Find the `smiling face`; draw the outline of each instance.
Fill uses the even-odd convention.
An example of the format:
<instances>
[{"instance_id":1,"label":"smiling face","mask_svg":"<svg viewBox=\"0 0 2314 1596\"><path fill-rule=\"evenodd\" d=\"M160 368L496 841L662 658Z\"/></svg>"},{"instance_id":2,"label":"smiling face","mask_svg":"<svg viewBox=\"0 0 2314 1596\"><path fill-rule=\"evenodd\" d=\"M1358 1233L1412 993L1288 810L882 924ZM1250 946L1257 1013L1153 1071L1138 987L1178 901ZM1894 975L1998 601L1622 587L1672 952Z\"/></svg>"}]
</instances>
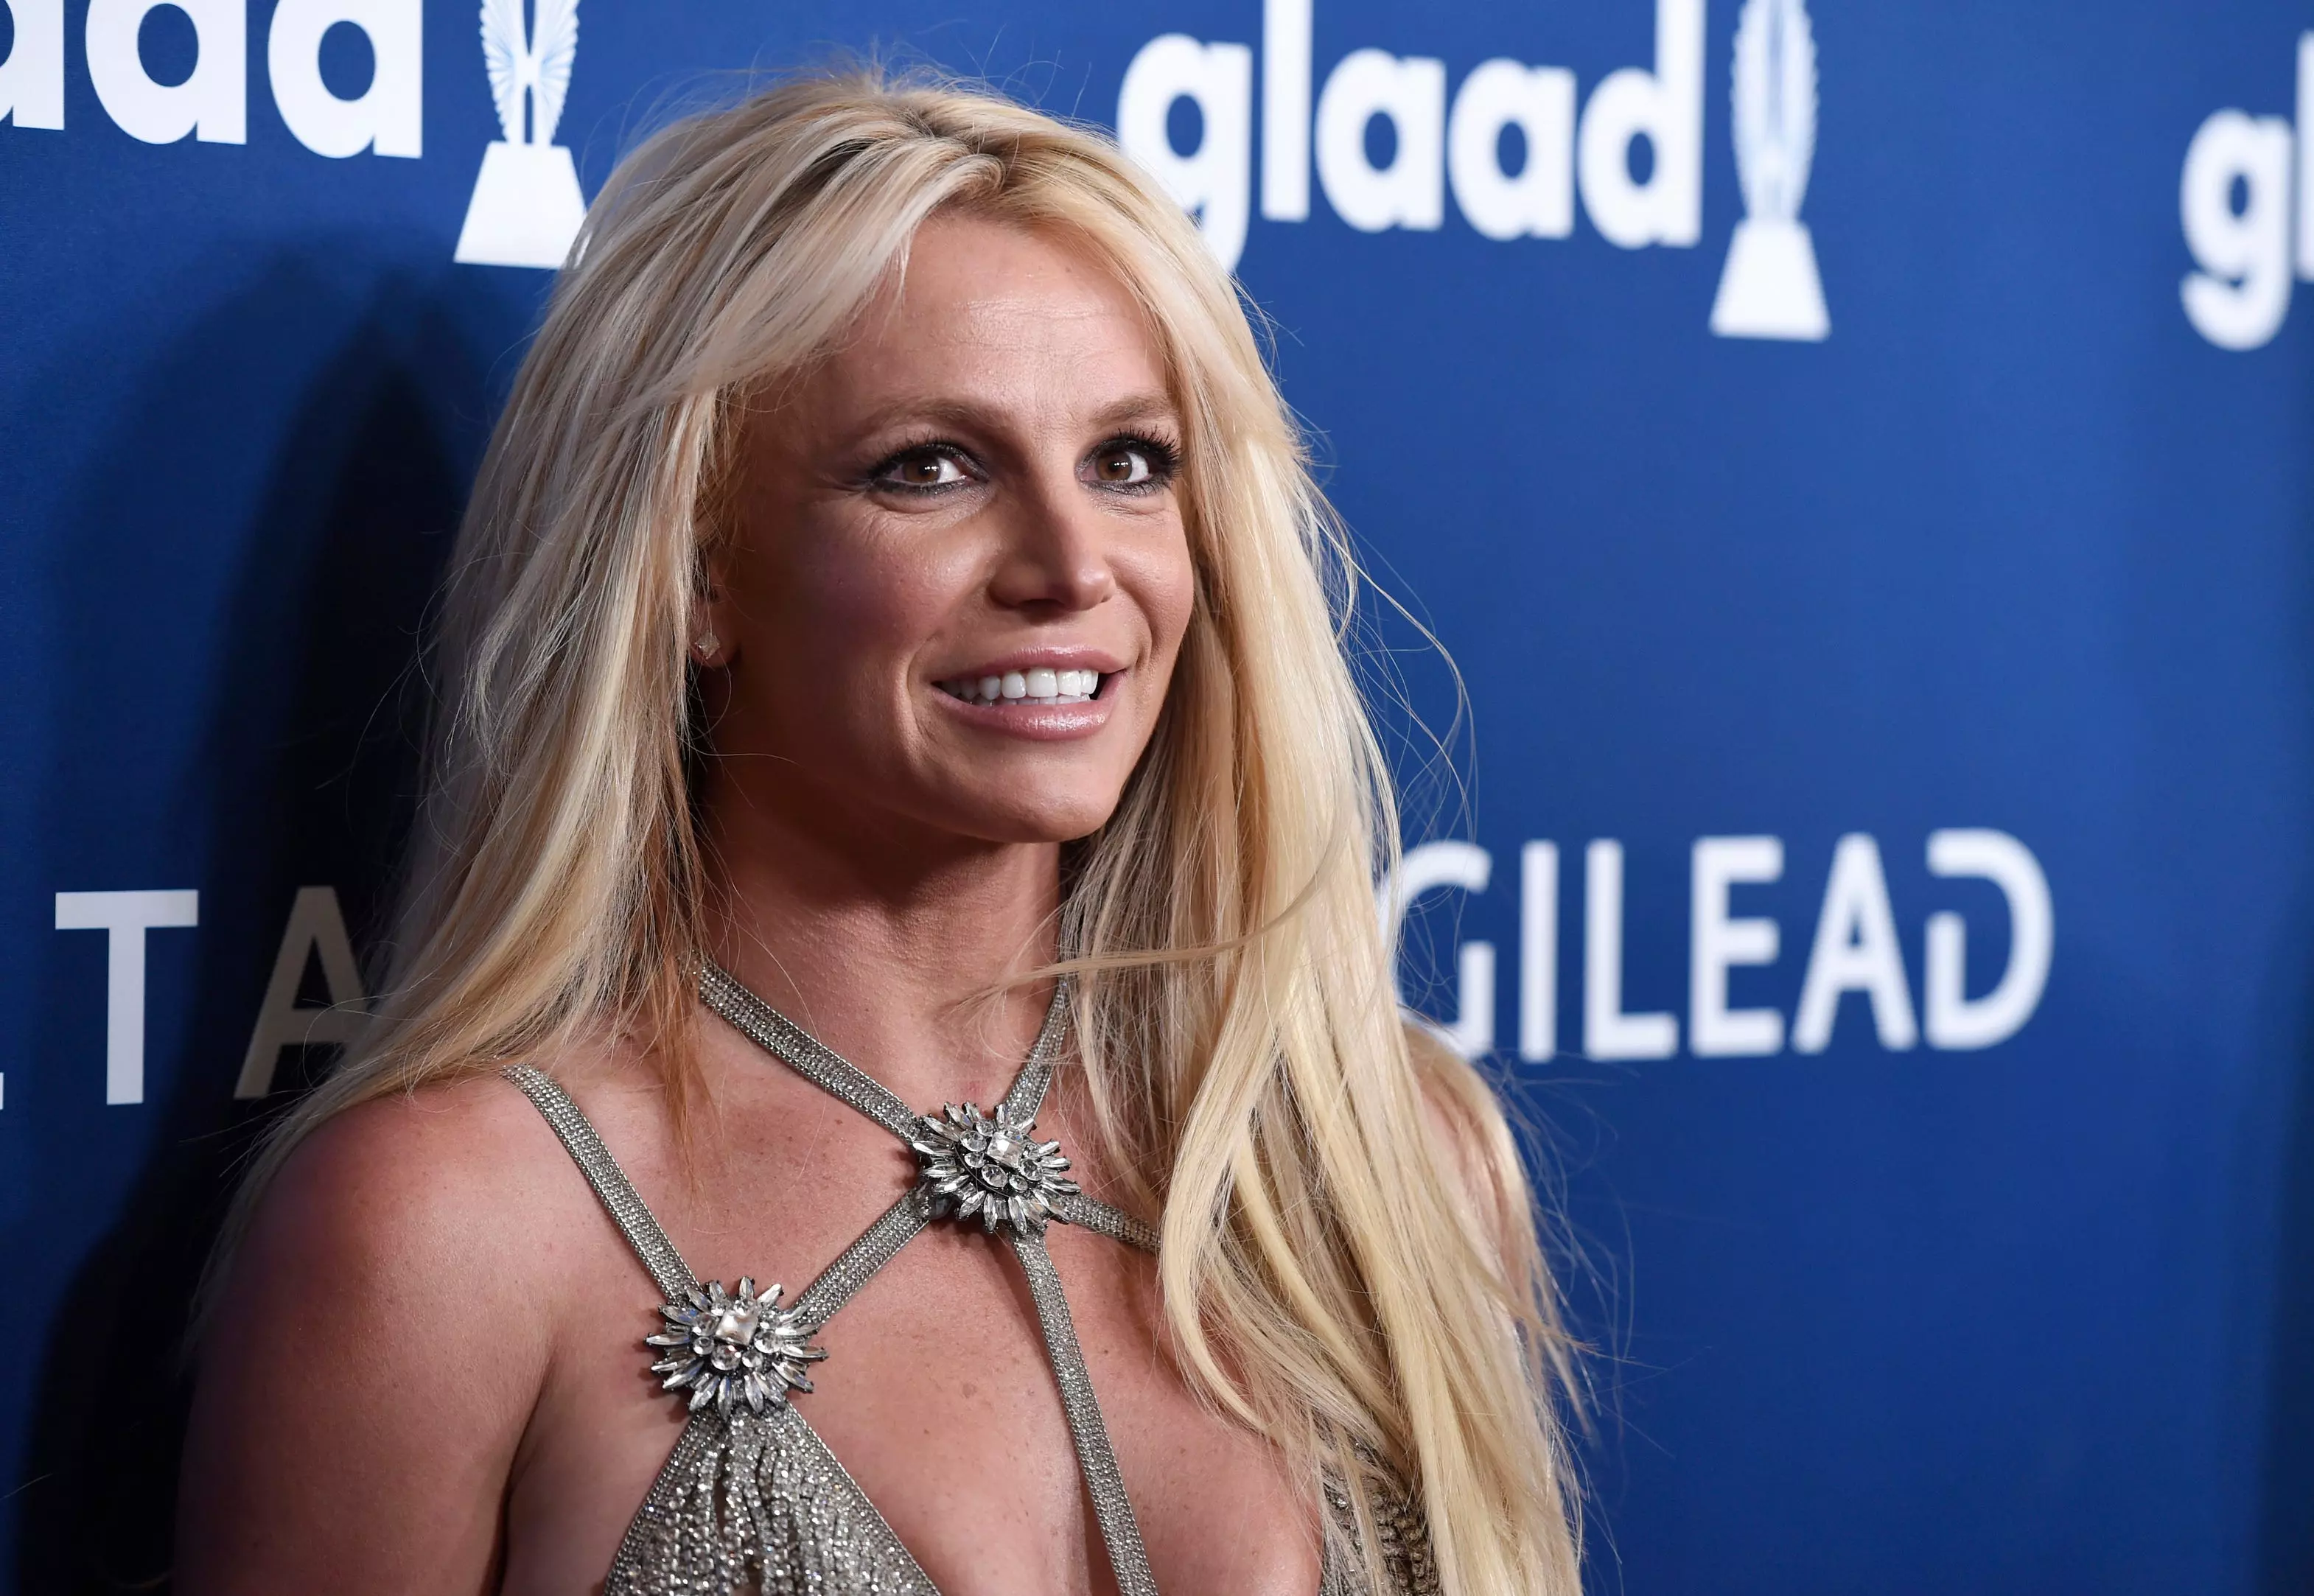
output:
<instances>
[{"instance_id":1,"label":"smiling face","mask_svg":"<svg viewBox=\"0 0 2314 1596\"><path fill-rule=\"evenodd\" d=\"M847 342L742 428L731 489L729 536L710 563L711 737L724 774L801 824L873 835L905 825L998 842L1055 842L1088 834L1108 820L1155 726L1191 610L1195 578L1175 480L1182 430L1159 357L1130 295L1097 260L1063 241L990 220L938 216L918 231L905 276L871 303Z\"/></svg>"}]
</instances>

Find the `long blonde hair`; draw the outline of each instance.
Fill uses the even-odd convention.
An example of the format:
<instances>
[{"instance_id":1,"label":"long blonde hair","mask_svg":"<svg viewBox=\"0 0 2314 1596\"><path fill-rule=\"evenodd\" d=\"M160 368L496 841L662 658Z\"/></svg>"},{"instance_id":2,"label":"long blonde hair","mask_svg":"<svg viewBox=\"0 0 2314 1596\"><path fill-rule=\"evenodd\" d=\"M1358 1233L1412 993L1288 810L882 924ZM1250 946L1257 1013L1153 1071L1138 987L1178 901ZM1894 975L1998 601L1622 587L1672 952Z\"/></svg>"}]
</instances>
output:
<instances>
[{"instance_id":1,"label":"long blonde hair","mask_svg":"<svg viewBox=\"0 0 2314 1596\"><path fill-rule=\"evenodd\" d=\"M1313 1492L1327 1472L1348 1487L1370 1570L1379 1574L1388 1469L1424 1510L1444 1590L1462 1596L1577 1592L1577 1501L1559 1413L1569 1366L1517 1148L1492 1092L1466 1063L1409 1038L1397 1014L1373 886L1398 858L1393 795L1344 646L1357 573L1234 289L1182 213L1103 136L977 90L851 70L806 77L667 128L625 160L596 201L498 426L465 521L438 648L445 696L389 992L364 1043L282 1124L243 1189L243 1215L304 1134L353 1104L553 1053L590 1027L680 1038L695 1009L689 981L706 946L691 759L697 727L685 653L739 409L827 349L936 211L964 211L1063 235L1102 259L1136 297L1166 364L1187 428L1184 510L1199 579L1194 613L1161 723L1111 821L1072 849L1061 925L1095 1126L1129 1206L1161 1221L1163 1313L1187 1379L1217 1407L1273 1441ZM684 1047L657 1046L677 1115L695 1085Z\"/></svg>"}]
</instances>

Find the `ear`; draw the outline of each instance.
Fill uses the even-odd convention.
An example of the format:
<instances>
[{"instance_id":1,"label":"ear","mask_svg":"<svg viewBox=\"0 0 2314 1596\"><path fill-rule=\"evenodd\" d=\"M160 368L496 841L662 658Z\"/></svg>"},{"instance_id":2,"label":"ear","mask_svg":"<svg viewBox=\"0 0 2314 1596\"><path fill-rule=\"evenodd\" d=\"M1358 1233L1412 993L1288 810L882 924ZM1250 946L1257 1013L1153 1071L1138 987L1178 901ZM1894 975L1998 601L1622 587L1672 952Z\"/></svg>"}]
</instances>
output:
<instances>
[{"instance_id":1,"label":"ear","mask_svg":"<svg viewBox=\"0 0 2314 1596\"><path fill-rule=\"evenodd\" d=\"M732 665L737 655L736 620L721 575L720 554L710 554L702 563L705 588L693 610L693 630L687 652L692 662L702 668L720 668Z\"/></svg>"}]
</instances>

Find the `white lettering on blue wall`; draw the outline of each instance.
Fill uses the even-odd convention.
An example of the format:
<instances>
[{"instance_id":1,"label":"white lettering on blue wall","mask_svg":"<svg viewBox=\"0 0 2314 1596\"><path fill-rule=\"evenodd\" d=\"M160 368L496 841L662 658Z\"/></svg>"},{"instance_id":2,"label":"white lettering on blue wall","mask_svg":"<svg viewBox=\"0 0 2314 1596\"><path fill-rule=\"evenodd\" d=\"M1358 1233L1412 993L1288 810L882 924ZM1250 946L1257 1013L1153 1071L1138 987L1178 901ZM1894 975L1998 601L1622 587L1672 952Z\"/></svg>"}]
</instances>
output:
<instances>
[{"instance_id":1,"label":"white lettering on blue wall","mask_svg":"<svg viewBox=\"0 0 2314 1596\"><path fill-rule=\"evenodd\" d=\"M1308 219L1312 170L1335 214L1359 231L1435 230L1442 225L1450 181L1457 207L1483 236L1561 238L1572 232L1575 192L1600 235L1620 247L1692 246L1700 239L1706 0L1656 0L1655 63L1610 72L1577 117L1573 73L1500 57L1479 63L1449 98L1446 65L1437 58L1356 48L1333 65L1312 101L1312 0L1266 0L1262 27L1260 216L1288 224ZM1199 221L1214 255L1234 269L1243 249L1253 190L1253 49L1167 33L1146 43L1126 66L1117 119L1121 144ZM1176 150L1167 123L1178 100L1195 104L1204 130L1194 151ZM1509 127L1523 135L1525 159L1515 177L1501 170L1498 137ZM1375 119L1389 124L1393 153L1383 166L1372 163L1365 135ZM1631 146L1645 139L1653 163L1644 181L1631 177Z\"/></svg>"},{"instance_id":2,"label":"white lettering on blue wall","mask_svg":"<svg viewBox=\"0 0 2314 1596\"><path fill-rule=\"evenodd\" d=\"M344 157L367 150L380 155L416 157L422 153L422 0L278 0L269 22L266 54L269 86L284 122L303 145L323 156ZM147 144L171 144L190 136L200 144L243 145L247 141L248 6L245 0L90 0L84 26L84 64L99 103L119 129ZM0 66L0 113L17 129L60 130L65 127L65 8L62 0L8 0L16 36L10 55ZM139 50L138 35L147 14L171 5L190 21L195 42L194 66L181 83L162 84L148 74ZM372 79L362 95L339 99L323 82L320 66L321 39L340 22L358 28L367 37L372 61Z\"/></svg>"},{"instance_id":3,"label":"white lettering on blue wall","mask_svg":"<svg viewBox=\"0 0 2314 1596\"><path fill-rule=\"evenodd\" d=\"M1574 72L1499 55L1479 62L1449 96L1449 65L1439 57L1354 47L1332 65L1312 97L1314 0L1264 0L1260 53L1259 216L1297 224L1310 218L1312 171L1332 212L1357 232L1435 232L1445 224L1447 194L1476 234L1491 240L1566 239L1574 232L1577 195L1599 237L1621 249L1693 246L1701 242L1707 0L1655 0L1654 61L1609 71L1582 102ZM1718 337L1818 341L1831 331L1812 236L1799 218L1816 139L1817 56L1804 0L1744 0L1736 41L1730 115L1746 215L1736 230L1707 325ZM1116 119L1122 145L1195 218L1215 258L1234 270L1247 243L1254 192L1253 48L1171 32L1149 40L1126 67ZM1198 112L1194 147L1177 148L1171 112L1185 101ZM1520 154L1506 167L1505 136L1515 131ZM1386 158L1369 136L1386 128Z\"/></svg>"},{"instance_id":4,"label":"white lettering on blue wall","mask_svg":"<svg viewBox=\"0 0 2314 1596\"><path fill-rule=\"evenodd\" d=\"M2198 269L2184 277L2180 291L2187 320L2209 342L2230 350L2251 350L2272 341L2287 316L2294 276L2314 280L2314 31L2301 34L2297 48L2296 128L2284 118L2230 108L2214 112L2203 122L2188 145L2180 178L2179 209L2185 242Z\"/></svg>"},{"instance_id":5,"label":"white lettering on blue wall","mask_svg":"<svg viewBox=\"0 0 2314 1596\"><path fill-rule=\"evenodd\" d=\"M233 1096L239 1099L261 1098L271 1092L280 1054L286 1047L345 1044L354 1039L369 1019L367 1000L336 891L330 886L301 886L295 898ZM298 993L309 964L318 959L329 1002L323 1005L301 1005Z\"/></svg>"},{"instance_id":6,"label":"white lettering on blue wall","mask_svg":"<svg viewBox=\"0 0 2314 1596\"><path fill-rule=\"evenodd\" d=\"M109 1105L134 1105L144 1101L146 932L155 929L192 927L198 924L198 892L181 889L59 892L54 896L56 930L104 930L108 937L105 1069L105 1102Z\"/></svg>"},{"instance_id":7,"label":"white lettering on blue wall","mask_svg":"<svg viewBox=\"0 0 2314 1596\"><path fill-rule=\"evenodd\" d=\"M1820 1053L1862 1025L1882 1050L1989 1048L2019 1033L2045 997L2054 950L2054 913L2049 881L2030 849L2000 830L1956 827L1929 833L1924 857L1933 880L1983 880L1999 890L2009 943L2005 966L1989 988L1973 996L1967 989L1968 920L1956 908L1938 907L1922 923L1919 1002L1907 972L1903 934L1876 837L1858 831L1835 842L1809 935L1794 1011L1730 1002L1731 973L1771 970L1793 943L1780 922L1739 898L1786 878L1787 845L1775 835L1709 836L1695 839L1689 854L1686 1052L1700 1059ZM1659 1061L1680 1054L1683 1026L1674 1012L1631 1008L1623 842L1601 837L1583 849L1581 1054L1602 1061ZM1559 1054L1559 845L1533 839L1520 848L1516 1053L1524 1062L1543 1062ZM1398 877L1382 886L1378 906L1386 932L1395 939L1411 905L1430 893L1486 894L1493 880L1493 855L1476 842L1444 840L1409 849ZM1474 939L1455 948L1453 1016L1426 1022L1467 1057L1495 1049L1497 948ZM1670 971L1640 969L1638 985L1646 992L1677 989Z\"/></svg>"}]
</instances>

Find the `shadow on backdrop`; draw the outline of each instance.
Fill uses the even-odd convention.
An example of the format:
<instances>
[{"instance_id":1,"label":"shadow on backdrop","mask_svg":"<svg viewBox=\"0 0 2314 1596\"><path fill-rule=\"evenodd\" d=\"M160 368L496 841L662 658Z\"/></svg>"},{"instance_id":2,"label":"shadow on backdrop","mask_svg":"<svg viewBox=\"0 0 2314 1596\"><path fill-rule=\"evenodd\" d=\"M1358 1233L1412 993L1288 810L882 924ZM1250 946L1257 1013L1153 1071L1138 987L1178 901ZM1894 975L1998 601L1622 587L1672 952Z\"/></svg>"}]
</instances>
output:
<instances>
[{"instance_id":1,"label":"shadow on backdrop","mask_svg":"<svg viewBox=\"0 0 2314 1596\"><path fill-rule=\"evenodd\" d=\"M2266 1408L2256 1555L2258 1596L2306 1596L2314 1592L2314 1012L2306 1012L2304 997L2292 1045L2281 1053L2288 1071L2282 1084L2283 1119L2277 1193L2277 1243L2273 1257L2272 1327L2267 1345ZM2314 912L2302 910L2296 917L2300 948L2314 947Z\"/></svg>"},{"instance_id":2,"label":"shadow on backdrop","mask_svg":"<svg viewBox=\"0 0 2314 1596\"><path fill-rule=\"evenodd\" d=\"M322 1060L286 1050L269 1100L237 1103L231 1095L296 889L334 885L358 948L373 948L414 793L424 697L417 646L487 430L491 357L518 339L532 307L508 295L480 320L502 322L506 338L478 357L472 295L452 305L447 284L381 278L350 297L341 269L326 275L293 258L278 262L158 359L84 498L58 605L68 635L105 636L116 565L156 528L178 522L186 483L168 466L194 416L210 428L279 405L248 372L251 348L286 345L310 367L242 548L203 742L173 829L205 839L196 986L184 1031L154 1034L153 1057L184 1061L156 1102L149 1149L116 1222L80 1262L47 1336L28 1441L13 1588L43 1596L168 1589L177 1468L190 1385L179 1348L199 1276L238 1171L257 1133ZM81 730L117 727L124 717L97 673L62 672L59 723ZM53 775L51 807L73 801L67 782ZM311 968L304 1002L328 1001Z\"/></svg>"}]
</instances>

